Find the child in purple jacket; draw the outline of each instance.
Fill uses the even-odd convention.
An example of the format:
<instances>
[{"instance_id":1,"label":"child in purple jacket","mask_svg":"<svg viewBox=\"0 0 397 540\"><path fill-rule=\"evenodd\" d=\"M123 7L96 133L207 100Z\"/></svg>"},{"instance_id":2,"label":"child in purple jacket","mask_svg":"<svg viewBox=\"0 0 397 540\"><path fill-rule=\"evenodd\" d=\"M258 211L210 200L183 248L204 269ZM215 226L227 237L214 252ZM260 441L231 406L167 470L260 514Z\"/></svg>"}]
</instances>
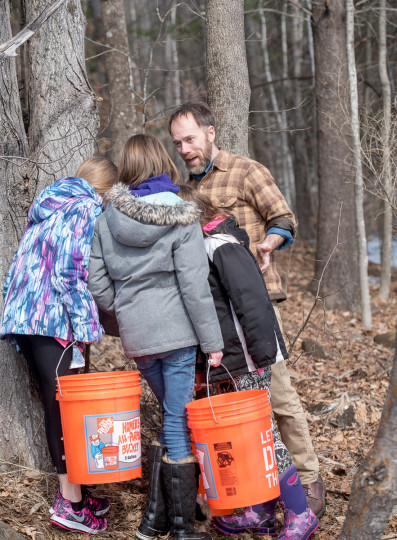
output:
<instances>
[{"instance_id":1,"label":"child in purple jacket","mask_svg":"<svg viewBox=\"0 0 397 540\"><path fill-rule=\"evenodd\" d=\"M103 158L91 158L81 164L76 177L61 178L41 192L31 206L28 215L29 221L8 272L4 287L4 305L0 326L0 338L18 346L25 358L43 399L47 444L59 478L59 490L51 510L51 523L69 530L93 534L106 529L106 519L100 516L109 509L109 499L102 497L94 497L77 485L69 483L66 467L59 405L56 399L56 371L59 361L58 376L75 373L71 366L80 355L85 343L101 341L102 330L99 320L97 307L87 286L89 256L96 218L103 212L103 195L117 179L117 167L110 161ZM77 346L68 346L77 341Z\"/></svg>"}]
</instances>

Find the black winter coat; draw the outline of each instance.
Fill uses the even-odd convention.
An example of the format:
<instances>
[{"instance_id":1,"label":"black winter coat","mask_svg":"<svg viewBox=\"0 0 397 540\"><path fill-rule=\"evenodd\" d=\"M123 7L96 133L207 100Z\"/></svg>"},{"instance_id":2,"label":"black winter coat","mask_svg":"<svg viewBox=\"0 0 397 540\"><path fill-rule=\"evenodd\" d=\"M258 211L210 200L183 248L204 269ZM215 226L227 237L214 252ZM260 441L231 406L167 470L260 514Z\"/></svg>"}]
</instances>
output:
<instances>
[{"instance_id":1,"label":"black winter coat","mask_svg":"<svg viewBox=\"0 0 397 540\"><path fill-rule=\"evenodd\" d=\"M205 239L205 243L210 266L209 281L224 341L223 357L222 361L233 377L257 369L269 366L288 357L284 341L258 263L249 248L249 239L245 230L239 228L233 215L214 228ZM220 366L210 369L210 382L228 379L227 372Z\"/></svg>"}]
</instances>

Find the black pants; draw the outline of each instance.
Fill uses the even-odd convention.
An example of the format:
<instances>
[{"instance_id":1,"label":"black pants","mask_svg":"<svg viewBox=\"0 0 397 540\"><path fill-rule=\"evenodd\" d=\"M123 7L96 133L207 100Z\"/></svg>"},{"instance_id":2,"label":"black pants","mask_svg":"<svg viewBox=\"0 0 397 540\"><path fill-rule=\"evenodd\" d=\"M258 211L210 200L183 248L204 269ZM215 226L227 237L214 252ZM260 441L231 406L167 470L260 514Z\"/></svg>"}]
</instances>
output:
<instances>
[{"instance_id":1,"label":"black pants","mask_svg":"<svg viewBox=\"0 0 397 540\"><path fill-rule=\"evenodd\" d=\"M52 458L58 474L66 474L66 464L63 458L64 454L64 446L62 438L62 430L59 404L56 398L56 369L62 354L66 350L55 338L35 335L14 335L16 341L27 362L37 384L43 402L45 417L45 430L50 454ZM58 369L58 375L60 376L72 374L78 371L74 369L72 370L68 368L72 360L72 346L63 355L62 361Z\"/></svg>"}]
</instances>

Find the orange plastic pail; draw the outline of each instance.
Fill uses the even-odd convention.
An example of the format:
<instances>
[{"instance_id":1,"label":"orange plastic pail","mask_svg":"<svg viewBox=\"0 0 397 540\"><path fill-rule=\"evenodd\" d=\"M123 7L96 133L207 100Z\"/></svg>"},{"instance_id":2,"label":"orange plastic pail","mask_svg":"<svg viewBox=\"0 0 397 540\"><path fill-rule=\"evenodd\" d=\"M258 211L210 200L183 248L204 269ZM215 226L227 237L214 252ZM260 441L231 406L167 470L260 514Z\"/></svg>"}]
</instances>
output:
<instances>
[{"instance_id":1,"label":"orange plastic pail","mask_svg":"<svg viewBox=\"0 0 397 540\"><path fill-rule=\"evenodd\" d=\"M203 484L210 509L219 510L249 506L277 498L280 492L273 441L270 416L272 411L267 392L263 390L246 390L200 399L187 404L188 425L192 432L195 451L199 459Z\"/></svg>"},{"instance_id":2,"label":"orange plastic pail","mask_svg":"<svg viewBox=\"0 0 397 540\"><path fill-rule=\"evenodd\" d=\"M140 394L139 371L124 371L120 372L93 373L62 376L57 379L57 396L60 406L67 472L70 482L78 484L98 484L130 480L141 476Z\"/></svg>"},{"instance_id":3,"label":"orange plastic pail","mask_svg":"<svg viewBox=\"0 0 397 540\"><path fill-rule=\"evenodd\" d=\"M225 509L217 509L211 508L211 517L229 515L234 513L234 509L233 508ZM203 476L204 475L200 474L199 479L199 485L197 495L202 501L207 501L206 490L205 492L203 481ZM194 446L194 442L192 439L192 453L196 454L195 445ZM207 502L208 506L210 505ZM200 464L200 468L202 467Z\"/></svg>"}]
</instances>

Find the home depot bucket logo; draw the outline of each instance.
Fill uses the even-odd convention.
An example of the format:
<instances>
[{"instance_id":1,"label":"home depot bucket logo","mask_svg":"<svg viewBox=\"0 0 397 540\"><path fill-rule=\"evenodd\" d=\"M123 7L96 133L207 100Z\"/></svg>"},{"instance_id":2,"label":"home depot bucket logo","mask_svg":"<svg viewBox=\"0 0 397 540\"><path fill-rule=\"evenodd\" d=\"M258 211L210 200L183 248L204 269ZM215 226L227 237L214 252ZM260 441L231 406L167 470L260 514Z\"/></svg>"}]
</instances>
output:
<instances>
[{"instance_id":1,"label":"home depot bucket logo","mask_svg":"<svg viewBox=\"0 0 397 540\"><path fill-rule=\"evenodd\" d=\"M85 417L86 442L88 466L89 472L106 472L109 468L113 471L128 468L139 465L141 460L141 445L140 422L139 410L120 413Z\"/></svg>"},{"instance_id":2,"label":"home depot bucket logo","mask_svg":"<svg viewBox=\"0 0 397 540\"><path fill-rule=\"evenodd\" d=\"M101 419L97 419L97 430L98 434L102 435L108 433L113 433L114 431L114 422L113 417L109 417Z\"/></svg>"}]
</instances>

